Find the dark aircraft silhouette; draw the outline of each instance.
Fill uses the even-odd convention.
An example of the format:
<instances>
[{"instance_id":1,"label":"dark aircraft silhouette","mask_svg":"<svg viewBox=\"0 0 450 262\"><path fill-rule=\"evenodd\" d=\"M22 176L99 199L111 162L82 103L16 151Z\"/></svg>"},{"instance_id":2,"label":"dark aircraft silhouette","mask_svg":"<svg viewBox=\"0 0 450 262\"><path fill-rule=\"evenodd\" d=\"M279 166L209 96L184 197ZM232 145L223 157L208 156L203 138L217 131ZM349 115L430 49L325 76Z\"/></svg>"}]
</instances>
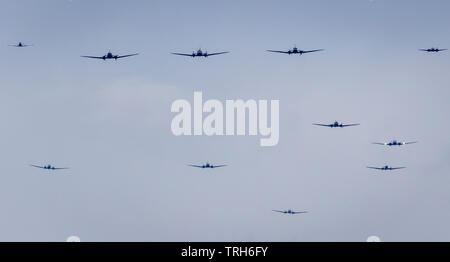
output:
<instances>
[{"instance_id":1,"label":"dark aircraft silhouette","mask_svg":"<svg viewBox=\"0 0 450 262\"><path fill-rule=\"evenodd\" d=\"M280 210L272 210L272 211L281 213L285 214L289 214L293 215L296 214L307 213L307 211L298 211L300 212L293 211L289 209L289 210L282 211Z\"/></svg>"},{"instance_id":2,"label":"dark aircraft silhouette","mask_svg":"<svg viewBox=\"0 0 450 262\"><path fill-rule=\"evenodd\" d=\"M50 165L44 166L30 165L30 166L43 169L51 170L55 170L70 169L68 168L57 168Z\"/></svg>"},{"instance_id":3,"label":"dark aircraft silhouette","mask_svg":"<svg viewBox=\"0 0 450 262\"><path fill-rule=\"evenodd\" d=\"M14 45L10 45L8 46L17 47L25 47L34 46L32 45L28 45L24 44L21 42L17 43L19 44Z\"/></svg>"},{"instance_id":4,"label":"dark aircraft silhouette","mask_svg":"<svg viewBox=\"0 0 450 262\"><path fill-rule=\"evenodd\" d=\"M333 128L335 127L339 127L344 128L342 127L356 126L360 124L343 124L336 121L334 123L330 124L319 124L313 123L313 125L328 127Z\"/></svg>"},{"instance_id":5,"label":"dark aircraft silhouette","mask_svg":"<svg viewBox=\"0 0 450 262\"><path fill-rule=\"evenodd\" d=\"M102 56L80 56L85 58L100 59L106 60L109 59L114 59L116 60L122 58L134 56L138 55L138 53L131 54L119 56L120 55L113 55L110 50L106 55Z\"/></svg>"},{"instance_id":6,"label":"dark aircraft silhouette","mask_svg":"<svg viewBox=\"0 0 450 262\"><path fill-rule=\"evenodd\" d=\"M372 167L368 166L367 168L371 169L382 170L384 171L389 170L394 170L406 168L407 167L390 167L386 165L386 166L380 168L378 167Z\"/></svg>"},{"instance_id":7,"label":"dark aircraft silhouette","mask_svg":"<svg viewBox=\"0 0 450 262\"><path fill-rule=\"evenodd\" d=\"M399 146L411 144L417 143L418 141L409 142L405 142L394 140L393 141L386 143L382 143L374 142L373 144L381 145L394 146Z\"/></svg>"},{"instance_id":8,"label":"dark aircraft silhouette","mask_svg":"<svg viewBox=\"0 0 450 262\"><path fill-rule=\"evenodd\" d=\"M200 49L196 52L192 52L192 54L180 53L171 53L171 54L183 56L193 57L206 57L211 56L225 54L230 52L224 52L210 53L204 52Z\"/></svg>"},{"instance_id":9,"label":"dark aircraft silhouette","mask_svg":"<svg viewBox=\"0 0 450 262\"><path fill-rule=\"evenodd\" d=\"M299 48L295 47L294 48L287 51L269 50L265 50L269 52L280 53L291 55L292 54L298 54L300 55L308 53L323 51L325 49L308 50L307 51L298 49Z\"/></svg>"},{"instance_id":10,"label":"dark aircraft silhouette","mask_svg":"<svg viewBox=\"0 0 450 262\"><path fill-rule=\"evenodd\" d=\"M435 53L439 52L447 50L447 49L431 48L427 49L419 49L419 51L423 51L431 53L429 52L437 52Z\"/></svg>"},{"instance_id":11,"label":"dark aircraft silhouette","mask_svg":"<svg viewBox=\"0 0 450 262\"><path fill-rule=\"evenodd\" d=\"M213 169L214 168L218 168L228 166L226 165L212 165L207 162L206 164L202 165L187 165L189 166L199 168L209 168Z\"/></svg>"}]
</instances>

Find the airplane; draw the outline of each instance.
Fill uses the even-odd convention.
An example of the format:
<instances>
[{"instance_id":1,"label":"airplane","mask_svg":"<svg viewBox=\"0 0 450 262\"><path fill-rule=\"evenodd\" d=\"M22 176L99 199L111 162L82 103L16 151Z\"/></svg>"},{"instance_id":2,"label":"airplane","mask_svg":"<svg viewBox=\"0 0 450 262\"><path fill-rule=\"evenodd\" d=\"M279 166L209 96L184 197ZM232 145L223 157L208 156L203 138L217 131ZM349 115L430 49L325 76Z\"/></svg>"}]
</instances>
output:
<instances>
[{"instance_id":1,"label":"airplane","mask_svg":"<svg viewBox=\"0 0 450 262\"><path fill-rule=\"evenodd\" d=\"M21 42L17 43L19 44L14 45L10 45L8 46L17 47L25 47L34 46L32 45L28 45L24 44Z\"/></svg>"},{"instance_id":2,"label":"airplane","mask_svg":"<svg viewBox=\"0 0 450 262\"><path fill-rule=\"evenodd\" d=\"M198 52L193 51L192 54L180 53L171 53L171 54L183 56L196 57L206 57L216 55L226 54L229 53L228 51L224 52L210 53L204 52L200 49L196 51Z\"/></svg>"},{"instance_id":3,"label":"airplane","mask_svg":"<svg viewBox=\"0 0 450 262\"><path fill-rule=\"evenodd\" d=\"M214 168L218 168L228 166L226 165L212 165L207 162L206 164L202 165L188 165L188 166L200 168L209 168L213 169Z\"/></svg>"},{"instance_id":4,"label":"airplane","mask_svg":"<svg viewBox=\"0 0 450 262\"><path fill-rule=\"evenodd\" d=\"M385 171L388 170L392 170L403 169L407 167L390 167L386 165L386 166L380 168L378 167L372 167L368 166L367 168L372 169L381 170Z\"/></svg>"},{"instance_id":5,"label":"airplane","mask_svg":"<svg viewBox=\"0 0 450 262\"><path fill-rule=\"evenodd\" d=\"M442 51L449 50L447 49L431 48L427 49L419 49L419 51L424 51L429 53L432 52L437 52L435 53Z\"/></svg>"},{"instance_id":6,"label":"airplane","mask_svg":"<svg viewBox=\"0 0 450 262\"><path fill-rule=\"evenodd\" d=\"M328 127L332 128L337 127L339 127L344 128L342 127L357 126L361 124L343 124L336 121L334 123L330 124L319 124L313 123L313 125Z\"/></svg>"},{"instance_id":7,"label":"airplane","mask_svg":"<svg viewBox=\"0 0 450 262\"><path fill-rule=\"evenodd\" d=\"M57 168L53 166L49 165L44 166L30 165L30 166L43 169L51 170L55 170L70 169L68 168Z\"/></svg>"},{"instance_id":8,"label":"airplane","mask_svg":"<svg viewBox=\"0 0 450 262\"><path fill-rule=\"evenodd\" d=\"M394 140L393 141L386 143L381 143L375 142L371 144L375 144L380 145L395 146L399 146L411 144L418 143L418 141L409 142L405 142Z\"/></svg>"},{"instance_id":9,"label":"airplane","mask_svg":"<svg viewBox=\"0 0 450 262\"><path fill-rule=\"evenodd\" d=\"M298 54L302 55L302 54L315 52L324 51L324 49L308 50L307 51L298 49L297 47L292 48L294 49L290 49L287 51L269 50L265 50L269 52L280 53L291 55L292 54Z\"/></svg>"},{"instance_id":10,"label":"airplane","mask_svg":"<svg viewBox=\"0 0 450 262\"><path fill-rule=\"evenodd\" d=\"M80 56L85 58L102 59L104 60L109 59L114 59L116 60L122 58L134 56L138 55L138 53L131 54L119 56L120 55L113 55L111 51L109 51L106 55L102 56Z\"/></svg>"},{"instance_id":11,"label":"airplane","mask_svg":"<svg viewBox=\"0 0 450 262\"><path fill-rule=\"evenodd\" d=\"M289 209L290 210L279 211L281 210L272 210L272 211L281 213L286 214L296 215L295 214L307 213L307 211L298 211L300 212L293 211Z\"/></svg>"}]
</instances>

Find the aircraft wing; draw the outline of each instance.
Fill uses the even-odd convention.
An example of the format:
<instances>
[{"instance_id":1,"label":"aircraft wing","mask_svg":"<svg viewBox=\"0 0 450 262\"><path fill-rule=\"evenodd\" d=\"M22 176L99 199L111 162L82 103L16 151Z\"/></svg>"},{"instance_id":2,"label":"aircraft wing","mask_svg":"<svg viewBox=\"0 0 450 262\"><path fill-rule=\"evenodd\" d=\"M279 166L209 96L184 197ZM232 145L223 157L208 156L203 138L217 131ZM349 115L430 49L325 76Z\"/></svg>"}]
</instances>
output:
<instances>
[{"instance_id":1,"label":"aircraft wing","mask_svg":"<svg viewBox=\"0 0 450 262\"><path fill-rule=\"evenodd\" d=\"M324 51L324 49L315 49L317 50L313 50L303 51L303 53L310 53L315 52Z\"/></svg>"},{"instance_id":2,"label":"aircraft wing","mask_svg":"<svg viewBox=\"0 0 450 262\"><path fill-rule=\"evenodd\" d=\"M333 125L328 124L330 125L324 124L319 124L313 123L313 125L322 126L326 127L330 127Z\"/></svg>"},{"instance_id":3,"label":"aircraft wing","mask_svg":"<svg viewBox=\"0 0 450 262\"><path fill-rule=\"evenodd\" d=\"M387 143L383 143L375 142L371 144L383 145L387 145Z\"/></svg>"},{"instance_id":4,"label":"aircraft wing","mask_svg":"<svg viewBox=\"0 0 450 262\"><path fill-rule=\"evenodd\" d=\"M297 212L292 212L292 214L296 214L309 213L306 211L301 211Z\"/></svg>"},{"instance_id":5,"label":"aircraft wing","mask_svg":"<svg viewBox=\"0 0 450 262\"><path fill-rule=\"evenodd\" d=\"M289 52L285 51L271 50L267 50L265 51L277 53L289 54Z\"/></svg>"},{"instance_id":6,"label":"aircraft wing","mask_svg":"<svg viewBox=\"0 0 450 262\"><path fill-rule=\"evenodd\" d=\"M284 211L276 210L272 210L272 211L282 213L286 213Z\"/></svg>"},{"instance_id":7,"label":"aircraft wing","mask_svg":"<svg viewBox=\"0 0 450 262\"><path fill-rule=\"evenodd\" d=\"M396 167L394 168L389 168L392 170L403 169L407 167Z\"/></svg>"},{"instance_id":8,"label":"aircraft wing","mask_svg":"<svg viewBox=\"0 0 450 262\"><path fill-rule=\"evenodd\" d=\"M194 54L190 54L178 53L171 53L171 54L183 56L187 56L192 57L193 55Z\"/></svg>"},{"instance_id":9,"label":"aircraft wing","mask_svg":"<svg viewBox=\"0 0 450 262\"><path fill-rule=\"evenodd\" d=\"M104 58L102 55L101 57L95 56L80 56L85 58L100 59L104 59Z\"/></svg>"},{"instance_id":10,"label":"aircraft wing","mask_svg":"<svg viewBox=\"0 0 450 262\"><path fill-rule=\"evenodd\" d=\"M122 58L134 56L138 55L138 53L134 53L136 54L130 54L121 56L117 56L117 58Z\"/></svg>"},{"instance_id":11,"label":"aircraft wing","mask_svg":"<svg viewBox=\"0 0 450 262\"><path fill-rule=\"evenodd\" d=\"M228 166L226 165L217 165L213 166L213 168L218 168Z\"/></svg>"},{"instance_id":12,"label":"aircraft wing","mask_svg":"<svg viewBox=\"0 0 450 262\"><path fill-rule=\"evenodd\" d=\"M445 51L449 49L447 49L439 49L439 51Z\"/></svg>"},{"instance_id":13,"label":"aircraft wing","mask_svg":"<svg viewBox=\"0 0 450 262\"><path fill-rule=\"evenodd\" d=\"M371 169L382 170L382 168L374 167L372 167L368 166L367 168Z\"/></svg>"},{"instance_id":14,"label":"aircraft wing","mask_svg":"<svg viewBox=\"0 0 450 262\"><path fill-rule=\"evenodd\" d=\"M426 51L426 52L430 50L426 49L419 49L419 51Z\"/></svg>"},{"instance_id":15,"label":"aircraft wing","mask_svg":"<svg viewBox=\"0 0 450 262\"><path fill-rule=\"evenodd\" d=\"M415 141L411 142L404 142L404 144L411 144L418 143L418 141Z\"/></svg>"},{"instance_id":16,"label":"aircraft wing","mask_svg":"<svg viewBox=\"0 0 450 262\"><path fill-rule=\"evenodd\" d=\"M342 125L342 127L344 127L357 126L361 124L345 124L347 125Z\"/></svg>"},{"instance_id":17,"label":"aircraft wing","mask_svg":"<svg viewBox=\"0 0 450 262\"><path fill-rule=\"evenodd\" d=\"M30 165L30 166L38 168L45 169L44 167L35 165Z\"/></svg>"},{"instance_id":18,"label":"aircraft wing","mask_svg":"<svg viewBox=\"0 0 450 262\"><path fill-rule=\"evenodd\" d=\"M52 168L52 170L59 170L68 169L70 168Z\"/></svg>"},{"instance_id":19,"label":"aircraft wing","mask_svg":"<svg viewBox=\"0 0 450 262\"><path fill-rule=\"evenodd\" d=\"M219 52L217 53L213 53L209 54L208 52L207 56L210 56L223 54L230 53L228 52Z\"/></svg>"},{"instance_id":20,"label":"aircraft wing","mask_svg":"<svg viewBox=\"0 0 450 262\"><path fill-rule=\"evenodd\" d=\"M195 165L187 165L189 166L199 168L203 168L203 166Z\"/></svg>"}]
</instances>

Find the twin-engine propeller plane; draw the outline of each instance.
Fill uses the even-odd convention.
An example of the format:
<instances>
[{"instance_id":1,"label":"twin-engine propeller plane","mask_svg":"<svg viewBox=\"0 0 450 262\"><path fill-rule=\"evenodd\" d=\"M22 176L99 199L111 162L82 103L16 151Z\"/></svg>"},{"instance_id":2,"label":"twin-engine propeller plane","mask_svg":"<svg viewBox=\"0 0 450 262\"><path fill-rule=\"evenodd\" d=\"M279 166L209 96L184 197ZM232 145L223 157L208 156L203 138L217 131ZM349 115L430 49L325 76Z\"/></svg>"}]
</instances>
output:
<instances>
[{"instance_id":1,"label":"twin-engine propeller plane","mask_svg":"<svg viewBox=\"0 0 450 262\"><path fill-rule=\"evenodd\" d=\"M422 51L430 53L434 52L437 53L439 52L449 50L447 49L431 48L427 48L429 49L419 49L419 51Z\"/></svg>"},{"instance_id":2,"label":"twin-engine propeller plane","mask_svg":"<svg viewBox=\"0 0 450 262\"><path fill-rule=\"evenodd\" d=\"M302 55L303 54L315 52L324 51L324 49L306 50L301 50L296 47L292 48L294 49L290 49L286 51L272 50L267 50L265 51L276 53L289 54L287 55L296 54Z\"/></svg>"},{"instance_id":3,"label":"twin-engine propeller plane","mask_svg":"<svg viewBox=\"0 0 450 262\"><path fill-rule=\"evenodd\" d=\"M8 46L17 47L25 47L34 46L32 45L23 44L22 42L18 42L20 43L14 45L10 45Z\"/></svg>"},{"instance_id":4,"label":"twin-engine propeller plane","mask_svg":"<svg viewBox=\"0 0 450 262\"><path fill-rule=\"evenodd\" d=\"M138 55L138 53L131 54L125 55L113 55L111 51L109 51L106 55L100 56L80 56L85 58L100 59L105 60L109 59L113 59L116 60L122 58L134 56Z\"/></svg>"},{"instance_id":5,"label":"twin-engine propeller plane","mask_svg":"<svg viewBox=\"0 0 450 262\"><path fill-rule=\"evenodd\" d=\"M194 50L191 54L185 53L171 53L171 54L183 56L193 57L207 57L217 55L225 54L229 53L228 51L222 52L212 53L204 52L200 49L195 52Z\"/></svg>"},{"instance_id":6,"label":"twin-engine propeller plane","mask_svg":"<svg viewBox=\"0 0 450 262\"><path fill-rule=\"evenodd\" d=\"M50 165L42 166L34 165L30 165L30 166L43 169L50 170L57 170L70 169L68 168L58 168Z\"/></svg>"},{"instance_id":7,"label":"twin-engine propeller plane","mask_svg":"<svg viewBox=\"0 0 450 262\"><path fill-rule=\"evenodd\" d=\"M383 143L375 142L371 144L375 144L380 145L393 146L399 146L411 144L418 143L418 141L408 142L393 140L392 141Z\"/></svg>"},{"instance_id":8,"label":"twin-engine propeller plane","mask_svg":"<svg viewBox=\"0 0 450 262\"><path fill-rule=\"evenodd\" d=\"M204 168L209 168L213 169L214 168L218 168L228 166L226 165L213 165L207 162L206 164L202 165L191 165L191 164L187 166L189 166L199 168L206 169Z\"/></svg>"},{"instance_id":9,"label":"twin-engine propeller plane","mask_svg":"<svg viewBox=\"0 0 450 262\"><path fill-rule=\"evenodd\" d=\"M379 170L385 171L389 171L387 170L391 171L392 170L403 169L407 167L390 167L386 165L387 166L381 167L371 167L369 166L366 168Z\"/></svg>"},{"instance_id":10,"label":"twin-engine propeller plane","mask_svg":"<svg viewBox=\"0 0 450 262\"><path fill-rule=\"evenodd\" d=\"M272 210L272 211L281 213L285 214L289 214L293 215L298 214L307 213L307 211L293 211L289 209L290 210Z\"/></svg>"},{"instance_id":11,"label":"twin-engine propeller plane","mask_svg":"<svg viewBox=\"0 0 450 262\"><path fill-rule=\"evenodd\" d=\"M313 125L328 127L333 128L338 127L342 128L344 127L357 126L361 124L346 124L340 123L337 121L333 122L335 123L329 124L321 124L313 123Z\"/></svg>"}]
</instances>

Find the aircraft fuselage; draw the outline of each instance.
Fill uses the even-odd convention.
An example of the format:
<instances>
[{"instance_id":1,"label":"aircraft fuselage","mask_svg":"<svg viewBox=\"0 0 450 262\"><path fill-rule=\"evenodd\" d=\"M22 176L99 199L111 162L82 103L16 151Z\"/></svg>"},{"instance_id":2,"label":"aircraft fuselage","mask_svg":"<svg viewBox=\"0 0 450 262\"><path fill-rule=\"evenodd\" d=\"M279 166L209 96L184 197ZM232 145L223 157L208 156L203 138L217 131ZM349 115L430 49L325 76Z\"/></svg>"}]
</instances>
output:
<instances>
[{"instance_id":1,"label":"aircraft fuselage","mask_svg":"<svg viewBox=\"0 0 450 262\"><path fill-rule=\"evenodd\" d=\"M203 57L201 56L206 57L208 56L207 52L204 53L200 50L196 51L198 52L193 52L192 55L192 57Z\"/></svg>"},{"instance_id":2,"label":"aircraft fuselage","mask_svg":"<svg viewBox=\"0 0 450 262\"><path fill-rule=\"evenodd\" d=\"M331 125L330 126L331 128L336 127L341 127L342 129L343 125L344 124L338 124L340 123L336 122Z\"/></svg>"},{"instance_id":3,"label":"aircraft fuselage","mask_svg":"<svg viewBox=\"0 0 450 262\"><path fill-rule=\"evenodd\" d=\"M110 51L109 53L104 56L103 55L103 60L110 59L116 59L117 61L118 56L114 56Z\"/></svg>"},{"instance_id":4,"label":"aircraft fuselage","mask_svg":"<svg viewBox=\"0 0 450 262\"><path fill-rule=\"evenodd\" d=\"M289 56L291 54L298 54L302 55L303 53L303 51L296 48L292 48L294 49L288 51Z\"/></svg>"}]
</instances>

